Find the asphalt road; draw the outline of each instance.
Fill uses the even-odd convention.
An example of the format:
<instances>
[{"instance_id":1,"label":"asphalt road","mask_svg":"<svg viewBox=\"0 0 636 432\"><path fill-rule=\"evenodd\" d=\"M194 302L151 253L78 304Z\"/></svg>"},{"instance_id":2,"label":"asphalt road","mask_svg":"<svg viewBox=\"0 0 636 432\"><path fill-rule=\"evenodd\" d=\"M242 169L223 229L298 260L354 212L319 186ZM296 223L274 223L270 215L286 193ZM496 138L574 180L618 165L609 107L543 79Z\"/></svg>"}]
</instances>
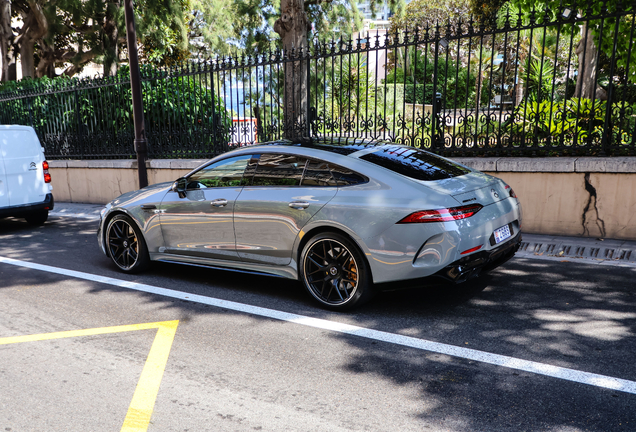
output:
<instances>
[{"instance_id":1,"label":"asphalt road","mask_svg":"<svg viewBox=\"0 0 636 432\"><path fill-rule=\"evenodd\" d=\"M133 276L120 273L96 247L96 221L52 217L44 227L33 228L13 218L0 220L0 312L0 431L116 431L120 430L201 431L629 431L636 431L636 296L636 266L605 267L581 263L515 258L483 280L459 290L424 289L383 293L371 303L346 315L319 310L295 281L166 264L154 265L149 272ZM28 268L28 262L50 266L38 269ZM152 417L144 425L144 413Z\"/></svg>"}]
</instances>

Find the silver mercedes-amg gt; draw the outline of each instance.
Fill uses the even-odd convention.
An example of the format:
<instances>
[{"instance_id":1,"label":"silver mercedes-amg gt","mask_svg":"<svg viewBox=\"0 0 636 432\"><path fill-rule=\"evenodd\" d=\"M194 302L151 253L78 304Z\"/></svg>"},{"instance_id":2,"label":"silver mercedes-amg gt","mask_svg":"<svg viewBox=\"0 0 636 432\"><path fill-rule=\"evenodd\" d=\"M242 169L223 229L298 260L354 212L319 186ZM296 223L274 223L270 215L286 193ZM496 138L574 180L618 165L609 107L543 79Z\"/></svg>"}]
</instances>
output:
<instances>
[{"instance_id":1,"label":"silver mercedes-amg gt","mask_svg":"<svg viewBox=\"0 0 636 432\"><path fill-rule=\"evenodd\" d=\"M501 180L423 150L391 143L354 140L322 140L298 142L282 141L245 147L220 155L173 182L152 185L123 195L109 203L102 211L98 239L102 251L124 272L136 272L146 268L151 261L173 262L222 269L242 270L300 280L310 295L324 307L342 310L365 302L381 289L421 285L437 279L459 283L499 266L514 255L521 240L521 206L513 190Z\"/></svg>"}]
</instances>

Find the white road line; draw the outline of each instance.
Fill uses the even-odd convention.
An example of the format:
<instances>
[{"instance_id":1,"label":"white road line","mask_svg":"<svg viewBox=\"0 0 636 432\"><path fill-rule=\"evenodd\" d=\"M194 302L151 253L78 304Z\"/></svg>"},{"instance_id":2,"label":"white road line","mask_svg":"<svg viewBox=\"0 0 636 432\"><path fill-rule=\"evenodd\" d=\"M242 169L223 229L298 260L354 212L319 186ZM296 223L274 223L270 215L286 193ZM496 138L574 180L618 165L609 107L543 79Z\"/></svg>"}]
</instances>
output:
<instances>
[{"instance_id":1,"label":"white road line","mask_svg":"<svg viewBox=\"0 0 636 432\"><path fill-rule=\"evenodd\" d=\"M280 320L311 327L375 340L476 361L570 381L632 394L636 394L636 382L617 378L510 357L396 334L320 319L229 301L132 282L81 272L13 259L0 256L1 263L77 278L134 290L217 307L229 310Z\"/></svg>"}]
</instances>

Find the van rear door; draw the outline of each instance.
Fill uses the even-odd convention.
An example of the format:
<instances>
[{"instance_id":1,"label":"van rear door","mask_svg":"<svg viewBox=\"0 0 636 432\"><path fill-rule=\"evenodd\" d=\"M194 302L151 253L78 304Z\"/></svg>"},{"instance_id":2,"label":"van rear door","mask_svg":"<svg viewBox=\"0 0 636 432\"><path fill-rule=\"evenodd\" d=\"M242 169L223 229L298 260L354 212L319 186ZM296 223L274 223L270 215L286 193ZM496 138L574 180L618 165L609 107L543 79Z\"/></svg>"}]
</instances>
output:
<instances>
[{"instance_id":1,"label":"van rear door","mask_svg":"<svg viewBox=\"0 0 636 432\"><path fill-rule=\"evenodd\" d=\"M13 127L9 126L0 133L0 155L4 165L4 173L6 180L5 192L8 196L8 205L12 206L35 203L44 201L49 190L44 181L43 168L44 157L41 145L35 131L29 127Z\"/></svg>"}]
</instances>

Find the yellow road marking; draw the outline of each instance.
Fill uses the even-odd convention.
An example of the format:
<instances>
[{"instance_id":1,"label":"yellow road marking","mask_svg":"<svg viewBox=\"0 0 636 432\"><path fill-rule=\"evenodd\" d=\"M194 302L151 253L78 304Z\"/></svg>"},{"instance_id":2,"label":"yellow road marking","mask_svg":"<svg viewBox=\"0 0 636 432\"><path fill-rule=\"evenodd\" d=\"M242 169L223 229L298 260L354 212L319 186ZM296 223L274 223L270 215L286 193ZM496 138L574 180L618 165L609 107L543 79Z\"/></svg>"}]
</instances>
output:
<instances>
[{"instance_id":1,"label":"yellow road marking","mask_svg":"<svg viewBox=\"0 0 636 432\"><path fill-rule=\"evenodd\" d=\"M139 432L147 430L169 354L177 328L178 320L158 323L158 331L150 351L121 430L123 432Z\"/></svg>"},{"instance_id":2,"label":"yellow road marking","mask_svg":"<svg viewBox=\"0 0 636 432\"><path fill-rule=\"evenodd\" d=\"M0 338L0 345L5 345L26 342L32 342L75 337L107 334L150 329L156 328L157 332L139 380L122 427L121 432L141 432L147 430L165 368L179 321L175 320L161 322L138 324L59 332Z\"/></svg>"}]
</instances>

